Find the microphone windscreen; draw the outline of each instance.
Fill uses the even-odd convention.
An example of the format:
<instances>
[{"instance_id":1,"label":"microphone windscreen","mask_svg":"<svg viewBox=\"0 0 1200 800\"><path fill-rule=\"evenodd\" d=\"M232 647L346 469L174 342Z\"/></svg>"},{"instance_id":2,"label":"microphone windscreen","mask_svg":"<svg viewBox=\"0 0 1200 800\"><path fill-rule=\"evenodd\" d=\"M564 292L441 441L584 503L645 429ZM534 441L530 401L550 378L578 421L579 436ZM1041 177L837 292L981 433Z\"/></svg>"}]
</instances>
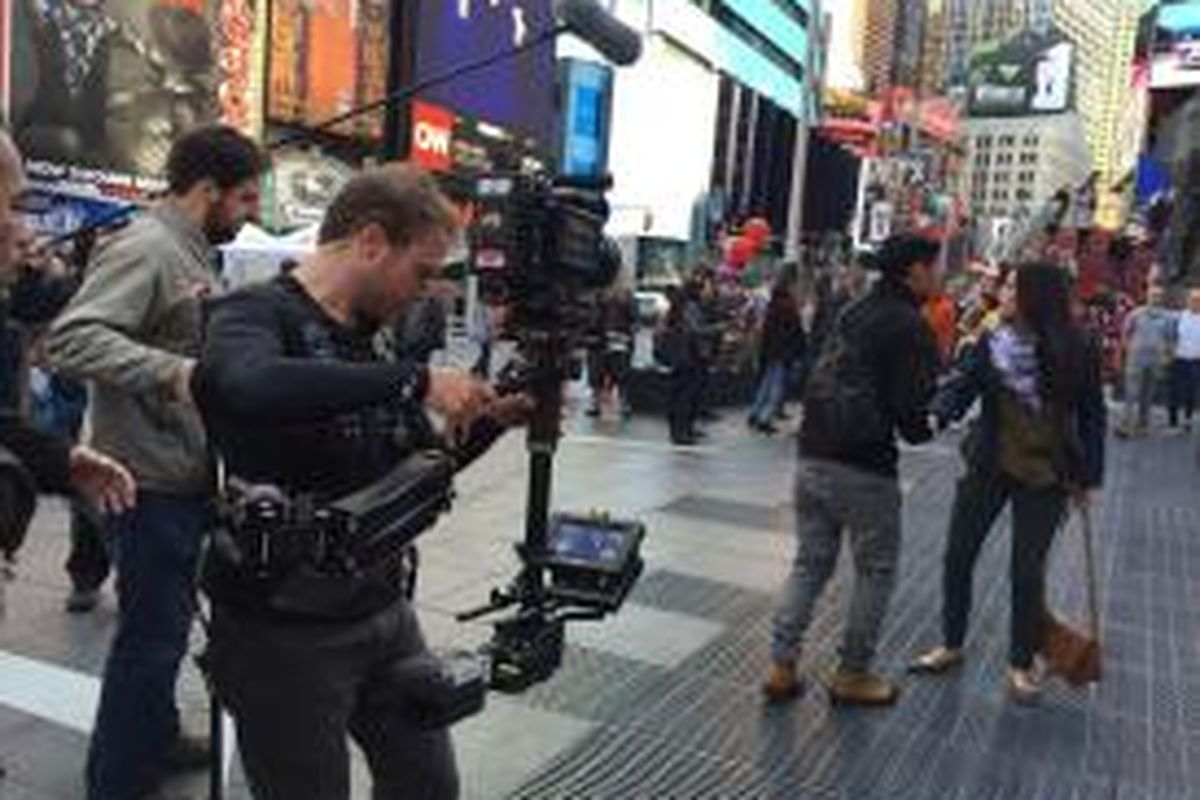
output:
<instances>
[{"instance_id":1,"label":"microphone windscreen","mask_svg":"<svg viewBox=\"0 0 1200 800\"><path fill-rule=\"evenodd\" d=\"M557 0L555 9L558 19L610 61L619 66L629 66L639 59L642 49L641 36L632 28L619 21L595 0Z\"/></svg>"}]
</instances>

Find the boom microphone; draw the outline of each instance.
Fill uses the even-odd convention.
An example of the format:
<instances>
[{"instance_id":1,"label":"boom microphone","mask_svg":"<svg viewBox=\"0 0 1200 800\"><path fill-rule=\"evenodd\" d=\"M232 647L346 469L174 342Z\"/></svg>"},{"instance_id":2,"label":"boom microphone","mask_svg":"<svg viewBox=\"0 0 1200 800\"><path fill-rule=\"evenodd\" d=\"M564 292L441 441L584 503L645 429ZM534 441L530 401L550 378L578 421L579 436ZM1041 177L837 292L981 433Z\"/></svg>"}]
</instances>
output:
<instances>
[{"instance_id":1,"label":"boom microphone","mask_svg":"<svg viewBox=\"0 0 1200 800\"><path fill-rule=\"evenodd\" d=\"M619 66L630 66L639 59L642 49L641 37L636 31L618 20L601 6L596 0L557 0L555 11L557 17L573 32L597 50L608 60Z\"/></svg>"}]
</instances>

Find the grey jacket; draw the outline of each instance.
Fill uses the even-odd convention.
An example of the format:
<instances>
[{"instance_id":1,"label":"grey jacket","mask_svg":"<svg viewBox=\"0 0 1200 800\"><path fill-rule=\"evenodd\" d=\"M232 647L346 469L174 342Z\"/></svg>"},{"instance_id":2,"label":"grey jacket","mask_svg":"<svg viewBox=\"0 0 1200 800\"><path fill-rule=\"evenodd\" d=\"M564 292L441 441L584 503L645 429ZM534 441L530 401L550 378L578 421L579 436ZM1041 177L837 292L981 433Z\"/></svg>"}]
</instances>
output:
<instances>
[{"instance_id":1,"label":"grey jacket","mask_svg":"<svg viewBox=\"0 0 1200 800\"><path fill-rule=\"evenodd\" d=\"M90 415L91 442L101 450L123 461L137 477L141 488L172 493L198 493L208 490L207 457L203 425L195 408L174 396L181 373L199 353L201 333L201 299L219 288L212 249L201 228L165 205L145 214L97 251L79 293L53 326L47 344L50 361L61 372L92 384Z\"/></svg>"},{"instance_id":2,"label":"grey jacket","mask_svg":"<svg viewBox=\"0 0 1200 800\"><path fill-rule=\"evenodd\" d=\"M1169 360L1178 337L1179 314L1168 309L1154 306L1142 306L1130 313L1125 323L1125 336L1128 364L1140 368L1163 366Z\"/></svg>"}]
</instances>

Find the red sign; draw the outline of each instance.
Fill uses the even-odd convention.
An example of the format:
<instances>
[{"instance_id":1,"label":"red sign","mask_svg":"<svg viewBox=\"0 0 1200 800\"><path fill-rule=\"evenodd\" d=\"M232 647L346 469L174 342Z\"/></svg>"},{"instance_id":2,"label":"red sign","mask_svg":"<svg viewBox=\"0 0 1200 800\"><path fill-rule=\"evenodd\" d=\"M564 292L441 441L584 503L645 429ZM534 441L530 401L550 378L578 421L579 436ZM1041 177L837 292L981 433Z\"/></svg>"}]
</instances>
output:
<instances>
[{"instance_id":1,"label":"red sign","mask_svg":"<svg viewBox=\"0 0 1200 800\"><path fill-rule=\"evenodd\" d=\"M452 140L456 120L453 113L443 108L417 100L412 107L412 135L411 158L423 167L434 172L448 172L453 166Z\"/></svg>"}]
</instances>

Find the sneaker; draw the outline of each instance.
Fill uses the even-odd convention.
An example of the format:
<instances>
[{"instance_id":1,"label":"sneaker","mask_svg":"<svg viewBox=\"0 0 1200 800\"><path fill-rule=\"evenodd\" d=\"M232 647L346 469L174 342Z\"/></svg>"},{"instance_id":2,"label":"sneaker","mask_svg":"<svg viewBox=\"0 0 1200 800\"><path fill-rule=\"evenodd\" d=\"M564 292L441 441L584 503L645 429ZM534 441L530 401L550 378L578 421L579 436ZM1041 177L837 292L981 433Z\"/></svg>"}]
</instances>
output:
<instances>
[{"instance_id":1,"label":"sneaker","mask_svg":"<svg viewBox=\"0 0 1200 800\"><path fill-rule=\"evenodd\" d=\"M795 664L787 662L772 662L771 668L768 675L761 688L767 703L782 703L793 699L803 694L803 683L797 676Z\"/></svg>"},{"instance_id":2,"label":"sneaker","mask_svg":"<svg viewBox=\"0 0 1200 800\"><path fill-rule=\"evenodd\" d=\"M1007 692L1011 700L1022 705L1033 705L1040 699L1042 689L1041 683L1031 670L1014 669L1010 667L1006 675L1005 683Z\"/></svg>"},{"instance_id":3,"label":"sneaker","mask_svg":"<svg viewBox=\"0 0 1200 800\"><path fill-rule=\"evenodd\" d=\"M211 742L206 738L181 734L175 741L164 758L164 769L169 773L175 773L199 771L207 769L210 765L212 754Z\"/></svg>"},{"instance_id":4,"label":"sneaker","mask_svg":"<svg viewBox=\"0 0 1200 800\"><path fill-rule=\"evenodd\" d=\"M674 436L670 439L674 445L684 447L689 447L697 445L698 441L695 437L689 436Z\"/></svg>"},{"instance_id":5,"label":"sneaker","mask_svg":"<svg viewBox=\"0 0 1200 800\"><path fill-rule=\"evenodd\" d=\"M65 602L65 609L68 613L75 614L89 613L99 606L100 598L100 589L94 589L74 588L69 595Z\"/></svg>"},{"instance_id":6,"label":"sneaker","mask_svg":"<svg viewBox=\"0 0 1200 800\"><path fill-rule=\"evenodd\" d=\"M900 695L899 686L869 672L854 672L839 668L831 673L827 679L827 688L832 702L837 705L880 707L893 705Z\"/></svg>"},{"instance_id":7,"label":"sneaker","mask_svg":"<svg viewBox=\"0 0 1200 800\"><path fill-rule=\"evenodd\" d=\"M962 649L939 646L918 656L909 667L909 671L916 674L924 674L931 675L944 673L961 665L965 659Z\"/></svg>"}]
</instances>

